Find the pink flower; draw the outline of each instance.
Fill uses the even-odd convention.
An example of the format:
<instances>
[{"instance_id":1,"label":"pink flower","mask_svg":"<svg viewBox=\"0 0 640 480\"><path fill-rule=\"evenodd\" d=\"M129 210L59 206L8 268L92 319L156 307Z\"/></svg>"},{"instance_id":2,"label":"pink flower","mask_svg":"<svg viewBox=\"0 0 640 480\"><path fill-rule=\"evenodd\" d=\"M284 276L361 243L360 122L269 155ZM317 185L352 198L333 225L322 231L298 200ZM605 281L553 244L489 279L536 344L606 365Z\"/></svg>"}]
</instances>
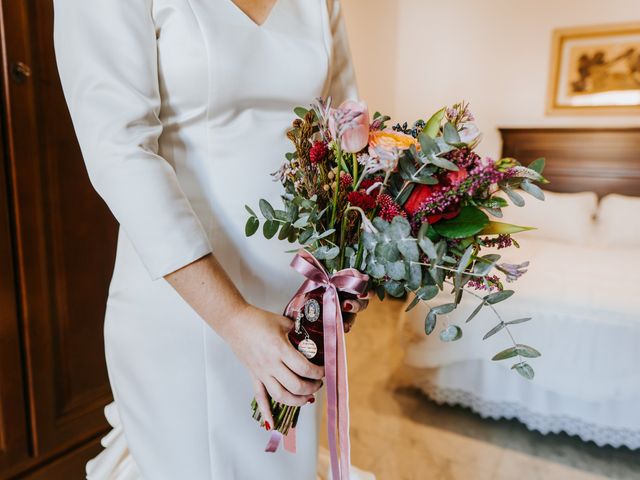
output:
<instances>
[{"instance_id":1,"label":"pink flower","mask_svg":"<svg viewBox=\"0 0 640 480\"><path fill-rule=\"evenodd\" d=\"M337 109L331 109L328 121L328 127L333 138L339 141L343 151L350 153L356 153L360 151L368 144L369 134L369 115L366 103L352 100L347 100L340 105Z\"/></svg>"}]
</instances>

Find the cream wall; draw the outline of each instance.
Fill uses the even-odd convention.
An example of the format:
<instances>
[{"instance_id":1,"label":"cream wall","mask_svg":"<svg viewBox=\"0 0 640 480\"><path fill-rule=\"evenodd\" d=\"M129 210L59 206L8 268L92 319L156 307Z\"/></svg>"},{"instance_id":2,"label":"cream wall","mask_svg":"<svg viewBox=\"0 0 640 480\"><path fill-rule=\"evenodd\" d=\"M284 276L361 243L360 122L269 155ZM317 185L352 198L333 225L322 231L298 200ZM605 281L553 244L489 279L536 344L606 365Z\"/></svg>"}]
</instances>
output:
<instances>
[{"instance_id":1,"label":"cream wall","mask_svg":"<svg viewBox=\"0 0 640 480\"><path fill-rule=\"evenodd\" d=\"M640 0L460 0L342 0L361 95L371 106L399 119L413 120L463 98L471 102L471 106L485 135L481 149L485 155L498 156L501 148L497 126L589 126L640 125L640 116L546 116L544 112L551 46L551 33L554 28L619 22L640 21Z\"/></svg>"}]
</instances>

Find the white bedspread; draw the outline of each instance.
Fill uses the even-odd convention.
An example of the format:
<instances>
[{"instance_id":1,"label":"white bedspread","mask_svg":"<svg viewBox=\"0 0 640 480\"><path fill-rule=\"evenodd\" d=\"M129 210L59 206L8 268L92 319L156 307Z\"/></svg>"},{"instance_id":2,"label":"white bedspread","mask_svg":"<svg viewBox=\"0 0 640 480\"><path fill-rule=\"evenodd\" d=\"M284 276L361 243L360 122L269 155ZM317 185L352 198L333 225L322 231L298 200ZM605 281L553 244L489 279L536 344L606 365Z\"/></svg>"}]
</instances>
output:
<instances>
[{"instance_id":1,"label":"white bedspread","mask_svg":"<svg viewBox=\"0 0 640 480\"><path fill-rule=\"evenodd\" d=\"M517 262L531 260L530 270L519 281L506 287L516 290L515 296L495 306L505 320L533 316L533 321L511 327L517 342L529 344L541 351L543 356L530 361L537 374L531 385L514 372L505 375L514 361L491 362L490 357L510 345L509 336L503 331L483 342L482 335L499 322L487 307L468 324L464 324L465 319L479 302L468 294L459 309L447 318L441 317L434 333L427 338L423 332L426 307L417 307L407 314L406 323L409 332L405 362L414 373L428 368L432 387L463 388L466 382L470 394L482 397L484 402L510 402L527 407L543 415L568 414L574 404L575 417L596 415L584 420L614 427L637 429L640 439L640 410L634 407L640 396L640 249L605 249L600 247L567 245L548 241L528 239L522 242L522 249L511 249L502 260ZM456 342L447 345L439 340L438 333L447 321L464 327L464 337ZM474 378L464 379L465 371L459 367L465 362ZM445 296L429 303L435 305L449 301ZM626 411L626 405L633 406L633 411ZM425 380L416 378L415 385ZM458 377L447 379L445 374ZM607 413L594 415L594 411Z\"/></svg>"}]
</instances>

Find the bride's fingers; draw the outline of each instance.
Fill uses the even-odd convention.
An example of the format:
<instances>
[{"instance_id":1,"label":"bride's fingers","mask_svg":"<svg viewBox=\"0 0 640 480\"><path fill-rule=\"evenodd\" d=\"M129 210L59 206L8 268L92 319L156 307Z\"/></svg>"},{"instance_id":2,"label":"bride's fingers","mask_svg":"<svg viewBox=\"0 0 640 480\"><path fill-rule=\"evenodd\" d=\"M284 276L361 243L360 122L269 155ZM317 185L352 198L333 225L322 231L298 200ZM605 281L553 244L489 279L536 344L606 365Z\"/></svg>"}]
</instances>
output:
<instances>
[{"instance_id":1,"label":"bride's fingers","mask_svg":"<svg viewBox=\"0 0 640 480\"><path fill-rule=\"evenodd\" d=\"M320 380L325 376L324 367L318 366L310 362L298 351L289 343L287 343L288 346L283 353L281 358L283 363L292 371L300 377L305 379Z\"/></svg>"},{"instance_id":2,"label":"bride's fingers","mask_svg":"<svg viewBox=\"0 0 640 480\"><path fill-rule=\"evenodd\" d=\"M274 372L275 376L279 383L291 393L298 396L308 396L313 394L318 391L322 384L321 380L311 380L302 378L292 372L283 362L278 369Z\"/></svg>"},{"instance_id":3,"label":"bride's fingers","mask_svg":"<svg viewBox=\"0 0 640 480\"><path fill-rule=\"evenodd\" d=\"M359 299L347 299L342 302L342 308L343 312L352 314L356 314L366 309L368 305L368 299Z\"/></svg>"},{"instance_id":4,"label":"bride's fingers","mask_svg":"<svg viewBox=\"0 0 640 480\"><path fill-rule=\"evenodd\" d=\"M255 398L257 402L259 408L267 430L271 430L275 425L271 411L271 408L268 394L266 389L263 383L255 378L254 383Z\"/></svg>"},{"instance_id":5,"label":"bride's fingers","mask_svg":"<svg viewBox=\"0 0 640 480\"><path fill-rule=\"evenodd\" d=\"M286 390L286 388L281 385L277 379L273 377L269 377L265 382L265 386L273 399L280 403L291 406L302 406L310 402L312 398L315 399L312 395L306 395L302 396L293 394Z\"/></svg>"}]
</instances>

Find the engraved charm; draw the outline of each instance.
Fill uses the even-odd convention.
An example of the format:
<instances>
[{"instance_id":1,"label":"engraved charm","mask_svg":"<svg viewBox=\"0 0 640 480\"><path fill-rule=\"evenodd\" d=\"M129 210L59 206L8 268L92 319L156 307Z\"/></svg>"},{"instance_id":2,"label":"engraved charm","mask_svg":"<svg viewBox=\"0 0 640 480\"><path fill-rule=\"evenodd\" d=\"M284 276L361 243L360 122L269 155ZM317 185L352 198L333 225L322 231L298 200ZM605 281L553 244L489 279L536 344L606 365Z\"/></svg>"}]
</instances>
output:
<instances>
[{"instance_id":1,"label":"engraved charm","mask_svg":"<svg viewBox=\"0 0 640 480\"><path fill-rule=\"evenodd\" d=\"M314 299L310 299L305 303L304 308L304 312L306 319L310 322L314 322L318 320L320 315L320 306L318 301Z\"/></svg>"},{"instance_id":2,"label":"engraved charm","mask_svg":"<svg viewBox=\"0 0 640 480\"><path fill-rule=\"evenodd\" d=\"M311 359L316 356L317 352L317 347L316 343L312 340L307 338L299 342L298 349L307 359Z\"/></svg>"}]
</instances>

